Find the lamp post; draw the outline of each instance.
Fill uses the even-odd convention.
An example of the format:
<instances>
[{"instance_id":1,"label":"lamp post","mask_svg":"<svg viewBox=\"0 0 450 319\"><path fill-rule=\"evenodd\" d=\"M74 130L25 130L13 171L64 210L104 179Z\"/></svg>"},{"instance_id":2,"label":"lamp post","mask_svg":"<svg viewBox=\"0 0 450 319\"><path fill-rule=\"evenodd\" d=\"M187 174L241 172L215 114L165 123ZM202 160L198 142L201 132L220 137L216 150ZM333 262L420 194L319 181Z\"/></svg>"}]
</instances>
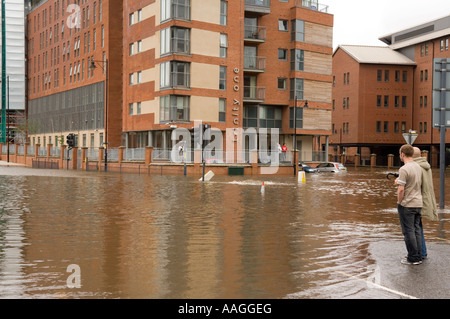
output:
<instances>
[{"instance_id":1,"label":"lamp post","mask_svg":"<svg viewBox=\"0 0 450 319\"><path fill-rule=\"evenodd\" d=\"M7 113L6 111L7 117L7 131L6 135L7 143L7 161L9 164L9 157L10 153L9 146L9 134L10 136L9 127L9 76L6 77L7 85Z\"/></svg>"},{"instance_id":2,"label":"lamp post","mask_svg":"<svg viewBox=\"0 0 450 319\"><path fill-rule=\"evenodd\" d=\"M108 81L109 73L108 75L109 68L108 59L103 60L105 61L101 61L91 60L91 63L89 67L89 70L93 70L92 71L96 69L96 67L95 63L101 63L101 65L100 66L105 73L105 96L104 100L105 100L104 106L105 112L105 126L104 124L105 132L105 140L103 144L105 145L105 158L104 169L106 173L107 171L108 153L108 134L107 136L108 128L108 105L107 101L108 93Z\"/></svg>"}]
</instances>

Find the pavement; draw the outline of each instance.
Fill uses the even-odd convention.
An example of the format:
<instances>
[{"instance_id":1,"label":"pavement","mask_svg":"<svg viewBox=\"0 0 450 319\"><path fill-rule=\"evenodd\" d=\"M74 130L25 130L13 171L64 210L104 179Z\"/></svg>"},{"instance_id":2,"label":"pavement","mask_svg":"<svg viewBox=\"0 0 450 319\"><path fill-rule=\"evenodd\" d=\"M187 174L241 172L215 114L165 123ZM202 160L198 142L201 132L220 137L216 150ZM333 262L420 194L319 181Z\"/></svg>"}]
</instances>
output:
<instances>
[{"instance_id":1,"label":"pavement","mask_svg":"<svg viewBox=\"0 0 450 319\"><path fill-rule=\"evenodd\" d=\"M450 299L450 281L449 276L450 254L449 243L445 241L441 242L427 241L428 258L425 259L421 265L404 265L399 262L407 254L405 245L403 241L379 241L370 244L370 250L373 257L376 261L378 274L374 287L388 292L401 298L414 299Z\"/></svg>"},{"instance_id":2,"label":"pavement","mask_svg":"<svg viewBox=\"0 0 450 319\"><path fill-rule=\"evenodd\" d=\"M7 161L0 160L0 166L25 166L24 164L20 164L11 162L7 162Z\"/></svg>"}]
</instances>

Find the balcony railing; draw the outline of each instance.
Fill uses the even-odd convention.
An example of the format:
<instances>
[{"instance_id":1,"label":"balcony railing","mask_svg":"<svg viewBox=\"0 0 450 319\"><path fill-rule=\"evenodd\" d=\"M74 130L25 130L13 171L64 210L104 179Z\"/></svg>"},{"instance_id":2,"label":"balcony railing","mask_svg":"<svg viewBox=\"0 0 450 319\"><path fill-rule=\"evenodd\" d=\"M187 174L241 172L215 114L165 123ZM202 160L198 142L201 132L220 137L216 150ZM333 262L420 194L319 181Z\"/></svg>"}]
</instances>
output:
<instances>
[{"instance_id":1,"label":"balcony railing","mask_svg":"<svg viewBox=\"0 0 450 319\"><path fill-rule=\"evenodd\" d=\"M243 94L244 102L260 102L265 100L265 89L264 87L250 86L244 86L244 90Z\"/></svg>"},{"instance_id":2,"label":"balcony railing","mask_svg":"<svg viewBox=\"0 0 450 319\"><path fill-rule=\"evenodd\" d=\"M260 26L245 26L244 33L244 38L246 41L265 42L266 40L266 27Z\"/></svg>"},{"instance_id":3,"label":"balcony railing","mask_svg":"<svg viewBox=\"0 0 450 319\"><path fill-rule=\"evenodd\" d=\"M245 0L245 10L251 12L259 14L269 14L270 12L270 0Z\"/></svg>"},{"instance_id":4,"label":"balcony railing","mask_svg":"<svg viewBox=\"0 0 450 319\"><path fill-rule=\"evenodd\" d=\"M264 57L250 56L244 56L244 71L264 72L265 71L266 63L266 58Z\"/></svg>"},{"instance_id":5,"label":"balcony railing","mask_svg":"<svg viewBox=\"0 0 450 319\"><path fill-rule=\"evenodd\" d=\"M324 5L319 3L318 0L296 0L295 5L297 7L301 7L316 11L322 12L324 13L328 13L328 5Z\"/></svg>"}]
</instances>

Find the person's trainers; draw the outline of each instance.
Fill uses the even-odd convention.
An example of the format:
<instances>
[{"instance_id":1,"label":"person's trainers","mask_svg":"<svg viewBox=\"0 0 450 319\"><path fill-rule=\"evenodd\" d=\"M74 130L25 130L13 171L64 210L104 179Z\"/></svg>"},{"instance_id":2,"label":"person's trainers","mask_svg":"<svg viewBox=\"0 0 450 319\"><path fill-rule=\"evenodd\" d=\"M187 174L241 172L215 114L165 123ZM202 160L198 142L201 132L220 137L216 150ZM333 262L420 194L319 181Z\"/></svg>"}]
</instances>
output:
<instances>
[{"instance_id":1,"label":"person's trainers","mask_svg":"<svg viewBox=\"0 0 450 319\"><path fill-rule=\"evenodd\" d=\"M422 264L422 261L413 262L409 261L408 261L407 257L406 257L402 259L401 262L402 264L409 265L418 265Z\"/></svg>"}]
</instances>

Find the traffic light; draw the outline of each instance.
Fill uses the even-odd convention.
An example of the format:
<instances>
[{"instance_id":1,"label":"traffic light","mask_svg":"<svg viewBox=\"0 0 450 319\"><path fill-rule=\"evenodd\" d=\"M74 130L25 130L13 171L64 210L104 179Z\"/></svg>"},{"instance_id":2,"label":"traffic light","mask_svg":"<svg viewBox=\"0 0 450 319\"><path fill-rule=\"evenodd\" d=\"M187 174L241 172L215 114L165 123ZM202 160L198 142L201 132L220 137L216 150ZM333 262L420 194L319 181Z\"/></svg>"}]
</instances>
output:
<instances>
[{"instance_id":1,"label":"traffic light","mask_svg":"<svg viewBox=\"0 0 450 319\"><path fill-rule=\"evenodd\" d=\"M75 137L73 133L69 133L67 137L66 142L69 148L73 148L75 145Z\"/></svg>"}]
</instances>

